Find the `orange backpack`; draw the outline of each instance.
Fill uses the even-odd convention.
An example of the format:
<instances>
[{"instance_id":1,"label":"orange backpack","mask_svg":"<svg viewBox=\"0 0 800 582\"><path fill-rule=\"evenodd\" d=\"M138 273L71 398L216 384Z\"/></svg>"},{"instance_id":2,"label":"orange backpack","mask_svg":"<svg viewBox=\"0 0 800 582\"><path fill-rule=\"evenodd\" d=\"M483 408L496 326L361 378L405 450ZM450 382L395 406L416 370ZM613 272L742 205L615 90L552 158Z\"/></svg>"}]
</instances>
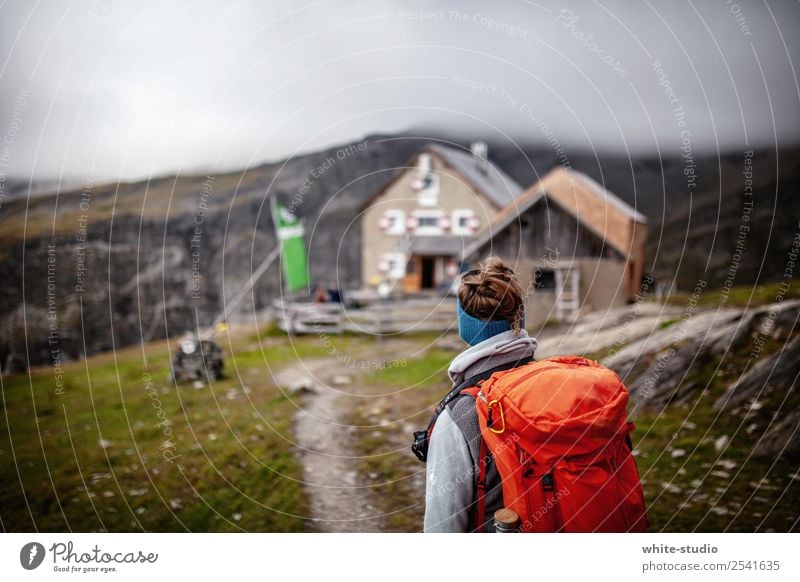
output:
<instances>
[{"instance_id":1,"label":"orange backpack","mask_svg":"<svg viewBox=\"0 0 800 582\"><path fill-rule=\"evenodd\" d=\"M480 458L478 466L476 524L485 523L485 484L487 450L493 457L502 480L503 503L521 516L521 532L642 532L647 528L646 508L638 471L632 454L629 434L635 425L627 421L628 390L614 372L586 358L570 356L552 358L497 372L475 386L461 391L474 397L481 431Z\"/></svg>"},{"instance_id":2,"label":"orange backpack","mask_svg":"<svg viewBox=\"0 0 800 582\"><path fill-rule=\"evenodd\" d=\"M635 426L627 421L628 391L616 373L582 357L555 357L496 373L469 391L474 393L483 442L493 456L501 477L504 505L520 514L523 532L609 532L646 531L647 521L643 492L628 436ZM485 471L485 455L481 456L478 479L478 523L483 523L481 513L481 478Z\"/></svg>"}]
</instances>

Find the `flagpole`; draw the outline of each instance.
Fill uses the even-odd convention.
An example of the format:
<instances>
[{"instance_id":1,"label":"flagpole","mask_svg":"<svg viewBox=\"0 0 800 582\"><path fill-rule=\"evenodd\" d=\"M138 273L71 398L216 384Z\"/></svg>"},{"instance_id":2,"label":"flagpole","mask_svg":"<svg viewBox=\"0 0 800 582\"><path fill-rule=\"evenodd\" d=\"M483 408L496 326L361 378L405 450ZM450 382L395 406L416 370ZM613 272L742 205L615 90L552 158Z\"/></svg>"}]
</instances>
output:
<instances>
[{"instance_id":1,"label":"flagpole","mask_svg":"<svg viewBox=\"0 0 800 582\"><path fill-rule=\"evenodd\" d=\"M261 264L251 275L247 283L243 285L229 303L224 306L223 310L214 321L212 325L215 327L219 323L227 320L228 314L235 310L238 305L246 295L252 288L257 279L261 277L272 264L280 254L281 248L279 244L265 259Z\"/></svg>"},{"instance_id":2,"label":"flagpole","mask_svg":"<svg viewBox=\"0 0 800 582\"><path fill-rule=\"evenodd\" d=\"M282 251L283 247L283 241L280 230L280 223L278 215L278 202L274 193L268 193L270 200L271 216L277 243L277 249L280 256L279 262L283 261ZM282 298L284 295L284 273L282 267L279 271L279 278L281 290L280 295Z\"/></svg>"},{"instance_id":3,"label":"flagpole","mask_svg":"<svg viewBox=\"0 0 800 582\"><path fill-rule=\"evenodd\" d=\"M255 283L275 261L280 255L282 248L282 243L279 232L278 224L276 216L277 210L276 201L274 195L270 197L270 203L271 217L276 235L277 245L251 275L247 282L239 289L229 303L223 305L223 310L215 319L212 324L212 333L216 333L216 326L223 321L227 321L229 314L233 312L238 306L246 295L252 288Z\"/></svg>"}]
</instances>

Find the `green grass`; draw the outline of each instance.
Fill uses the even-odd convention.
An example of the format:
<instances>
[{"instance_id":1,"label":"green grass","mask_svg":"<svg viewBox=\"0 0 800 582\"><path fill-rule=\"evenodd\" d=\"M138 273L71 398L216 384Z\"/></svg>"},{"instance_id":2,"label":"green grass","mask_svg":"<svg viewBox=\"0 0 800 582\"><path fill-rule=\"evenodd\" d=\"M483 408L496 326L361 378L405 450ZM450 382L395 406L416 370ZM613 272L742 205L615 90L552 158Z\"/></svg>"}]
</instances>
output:
<instances>
[{"instance_id":1,"label":"green grass","mask_svg":"<svg viewBox=\"0 0 800 582\"><path fill-rule=\"evenodd\" d=\"M427 352L421 357L406 361L404 365L399 365L385 368L370 372L367 381L381 383L391 386L400 387L421 387L441 382L443 373L446 378L446 371L455 354L451 351L432 349Z\"/></svg>"},{"instance_id":2,"label":"green grass","mask_svg":"<svg viewBox=\"0 0 800 582\"><path fill-rule=\"evenodd\" d=\"M787 394L779 387L766 391L760 400L761 409L749 411L749 404L720 412L713 410L713 403L740 374L747 354L733 353L720 365L714 361L699 362L689 370L683 384L697 386L682 402L670 404L660 411L644 410L636 415L637 428L633 436L638 453L637 462L644 483L652 531L691 531L720 532L790 531L797 528L800 515L796 502L800 494L800 480L793 478L800 468L798 460L761 458L750 455L760 436L778 410L793 410L800 405L800 396L796 391ZM729 443L719 451L715 446L715 440L723 436L729 437ZM683 456L672 457L674 450L686 451ZM763 357L778 345L767 345Z\"/></svg>"},{"instance_id":3,"label":"green grass","mask_svg":"<svg viewBox=\"0 0 800 582\"><path fill-rule=\"evenodd\" d=\"M671 319L663 321L659 325L659 329L667 329L675 324L680 322L682 320L678 319Z\"/></svg>"},{"instance_id":4,"label":"green grass","mask_svg":"<svg viewBox=\"0 0 800 582\"><path fill-rule=\"evenodd\" d=\"M405 447L410 446L410 435L405 439L398 439L396 434L390 434L391 430L382 427L374 430L358 442L357 450L363 456L359 464L359 470L362 480L371 485L374 501L385 518L385 527L387 532L418 532L422 530L424 506L424 465L411 457ZM357 409L350 417L351 423L367 423L370 419ZM418 472L420 477L415 484L413 478Z\"/></svg>"},{"instance_id":5,"label":"green grass","mask_svg":"<svg viewBox=\"0 0 800 582\"><path fill-rule=\"evenodd\" d=\"M226 378L201 389L183 383L177 387L168 382L169 362L168 346L164 343L148 345L146 365L139 347L106 354L64 365L64 394L57 394L52 368L44 367L26 374L2 379L2 413L0 417L0 470L4 476L0 489L2 528L7 531L241 531L303 531L309 528L307 502L300 483L301 468L293 453L291 427L295 406L272 382L270 372L294 358L324 353L316 338L266 340L263 352L253 336L242 342L220 342L226 354ZM167 418L171 435L157 422ZM171 450L172 462L163 454ZM153 388L148 393L148 376Z\"/></svg>"},{"instance_id":6,"label":"green grass","mask_svg":"<svg viewBox=\"0 0 800 582\"><path fill-rule=\"evenodd\" d=\"M359 472L363 480L372 487L374 501L385 515L386 530L393 532L417 532L422 530L424 506L424 466L410 453L411 433L426 426L435 405L446 393L450 385L445 371L454 356L454 352L434 348L426 351L422 356L408 360L407 366L382 369L370 372L365 377L365 383L373 392L382 396L365 400L363 405L352 410L349 420L353 426L373 426L357 441L356 448L361 458ZM399 424L375 425L376 418L372 413L376 406L385 411L391 411L391 419L403 419Z\"/></svg>"},{"instance_id":7,"label":"green grass","mask_svg":"<svg viewBox=\"0 0 800 582\"><path fill-rule=\"evenodd\" d=\"M25 375L2 378L2 413L0 417L0 518L5 531L141 531L304 531L310 529L307 500L300 482L301 468L291 445L294 404L273 383L271 373L299 358L328 356L332 345L341 354L355 355L374 348L374 339L366 336L337 336L327 345L316 336L294 338L266 329L219 341L226 355L227 378L203 389L168 384L169 346L163 342L147 346L147 365L138 346L103 355L64 365L64 395L56 395L52 369L43 367ZM711 406L742 370L749 346L741 345L718 366L716 361L698 361L688 372L684 386L695 386L680 403L675 402L660 411L642 410L635 413L637 461L643 479L652 531L787 531L796 526L800 490L797 461L754 458L749 452L778 409L800 407L800 395L776 389L764 395L761 409L749 413L741 407L718 415ZM412 430L426 426L433 407L449 388L446 369L455 352L432 348L400 365L366 371L361 379L369 395L351 410L350 425L360 427L353 451L361 457L358 481L370 486L371 498L385 515L387 531L420 531L424 505L424 467L408 451ZM171 421L176 458L173 464L164 459L160 448L166 440L142 375L150 373L164 416ZM430 344L431 337L396 338L398 355ZM727 448L718 453L713 441L724 434L732 438ZM780 345L772 340L766 344L761 358ZM676 448L686 451L683 456L671 456ZM104 449L98 444L101 438L110 444Z\"/></svg>"},{"instance_id":8,"label":"green grass","mask_svg":"<svg viewBox=\"0 0 800 582\"><path fill-rule=\"evenodd\" d=\"M774 303L781 297L785 300L796 299L800 298L800 285L791 285L787 288L780 282L761 285L732 287L727 291L719 289L707 289L698 297L697 306L702 307L729 306L734 307L756 306ZM665 298L666 303L682 307L686 306L691 296L691 293L674 293Z\"/></svg>"}]
</instances>

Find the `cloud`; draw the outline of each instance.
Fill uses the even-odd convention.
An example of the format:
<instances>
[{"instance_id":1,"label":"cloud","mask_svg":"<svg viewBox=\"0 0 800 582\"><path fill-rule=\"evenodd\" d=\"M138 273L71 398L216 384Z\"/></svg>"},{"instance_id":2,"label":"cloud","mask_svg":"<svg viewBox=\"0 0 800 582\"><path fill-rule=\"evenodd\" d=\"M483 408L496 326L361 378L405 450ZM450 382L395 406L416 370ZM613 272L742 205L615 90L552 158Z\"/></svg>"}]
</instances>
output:
<instances>
[{"instance_id":1,"label":"cloud","mask_svg":"<svg viewBox=\"0 0 800 582\"><path fill-rule=\"evenodd\" d=\"M431 127L471 136L546 144L548 131L570 147L675 153L688 129L694 149L731 149L797 142L800 96L795 68L800 40L794 32L800 22L800 5L793 3L722 2L716 3L589 3L521 2L493 6L483 2L441 2L435 10L420 2L317 1L308 3L194 2L183 5L96 0L65 5L57 1L5 3L2 8L0 130L9 128L20 91L30 95L11 152L9 175L133 178L167 172L240 167L356 138L369 133ZM675 109L683 107L686 127L679 127Z\"/></svg>"}]
</instances>

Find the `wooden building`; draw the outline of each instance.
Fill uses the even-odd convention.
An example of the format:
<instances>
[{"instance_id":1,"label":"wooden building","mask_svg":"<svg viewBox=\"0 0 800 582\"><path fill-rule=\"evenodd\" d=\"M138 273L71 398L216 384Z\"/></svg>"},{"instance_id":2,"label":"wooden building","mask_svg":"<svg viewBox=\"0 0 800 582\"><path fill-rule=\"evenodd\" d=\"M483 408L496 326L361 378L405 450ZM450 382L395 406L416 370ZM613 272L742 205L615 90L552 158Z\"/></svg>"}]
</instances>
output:
<instances>
[{"instance_id":1,"label":"wooden building","mask_svg":"<svg viewBox=\"0 0 800 582\"><path fill-rule=\"evenodd\" d=\"M390 180L375 193L364 206L361 222L362 234L362 285L366 288L375 288L386 283L394 290L412 293L429 290L443 290L451 286L459 271L461 255L466 247L522 192L522 188L501 170L489 161L485 144L478 142L469 151L436 143L429 143Z\"/></svg>"},{"instance_id":2,"label":"wooden building","mask_svg":"<svg viewBox=\"0 0 800 582\"><path fill-rule=\"evenodd\" d=\"M548 320L569 320L584 312L622 305L634 299L640 288L644 268L647 218L585 174L559 167L532 186L494 217L489 225L463 250L462 259L473 265L489 255L496 255L508 262L518 275L526 291L526 323L532 326Z\"/></svg>"}]
</instances>

